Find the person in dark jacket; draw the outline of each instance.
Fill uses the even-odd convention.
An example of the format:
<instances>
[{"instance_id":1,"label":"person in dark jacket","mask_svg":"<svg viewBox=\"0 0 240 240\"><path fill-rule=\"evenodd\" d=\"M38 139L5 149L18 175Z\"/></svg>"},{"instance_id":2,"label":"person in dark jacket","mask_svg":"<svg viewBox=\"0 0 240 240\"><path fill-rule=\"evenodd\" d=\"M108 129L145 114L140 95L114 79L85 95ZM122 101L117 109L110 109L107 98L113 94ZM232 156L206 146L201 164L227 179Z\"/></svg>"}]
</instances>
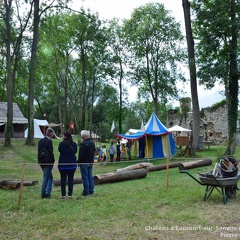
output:
<instances>
[{"instance_id":1,"label":"person in dark jacket","mask_svg":"<svg viewBox=\"0 0 240 240\"><path fill-rule=\"evenodd\" d=\"M117 146L117 154L116 161L120 161L121 153L121 145L119 140L118 139Z\"/></svg>"},{"instance_id":2,"label":"person in dark jacket","mask_svg":"<svg viewBox=\"0 0 240 240\"><path fill-rule=\"evenodd\" d=\"M67 178L68 180L68 198L72 198L73 189L74 181L74 174L76 170L77 166L76 160L77 146L77 144L73 141L70 131L69 133L68 131L63 133L63 141L59 143L58 150L60 153L58 164L58 168L60 172L61 184L61 189L62 199L66 199L66 190Z\"/></svg>"},{"instance_id":3,"label":"person in dark jacket","mask_svg":"<svg viewBox=\"0 0 240 240\"><path fill-rule=\"evenodd\" d=\"M41 193L41 197L44 198L50 198L51 196L53 178L52 171L55 160L53 150L52 140L51 140L55 135L54 131L51 127L46 130L46 136L38 142L38 162L43 172L43 176ZM43 155L42 154L44 148L47 154Z\"/></svg>"},{"instance_id":4,"label":"person in dark jacket","mask_svg":"<svg viewBox=\"0 0 240 240\"><path fill-rule=\"evenodd\" d=\"M82 178L83 184L83 191L82 195L85 196L90 195L94 193L94 182L92 173L92 169L94 160L95 147L95 143L90 139L90 132L85 130L81 131L81 136L83 140L80 144L78 159L77 163L78 162L80 166L80 170Z\"/></svg>"}]
</instances>

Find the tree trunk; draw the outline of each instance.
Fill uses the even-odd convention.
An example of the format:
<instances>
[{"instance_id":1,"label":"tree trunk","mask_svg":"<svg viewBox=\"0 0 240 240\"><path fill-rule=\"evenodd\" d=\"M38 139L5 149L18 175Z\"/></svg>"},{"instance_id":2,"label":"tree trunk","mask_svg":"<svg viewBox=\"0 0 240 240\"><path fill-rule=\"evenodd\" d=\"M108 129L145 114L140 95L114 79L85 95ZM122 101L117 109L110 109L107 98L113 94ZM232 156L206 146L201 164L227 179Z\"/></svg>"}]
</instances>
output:
<instances>
[{"instance_id":1,"label":"tree trunk","mask_svg":"<svg viewBox=\"0 0 240 240\"><path fill-rule=\"evenodd\" d=\"M183 9L184 13L185 24L188 53L189 68L190 74L191 95L192 100L193 116L193 125L192 123L193 129L192 130L193 137L191 149L191 155L195 155L196 148L198 143L200 130L200 115L198 97L197 85L196 70L195 61L194 46L194 42L192 32L191 22L190 9L190 4L188 0L182 0Z\"/></svg>"},{"instance_id":2,"label":"tree trunk","mask_svg":"<svg viewBox=\"0 0 240 240\"><path fill-rule=\"evenodd\" d=\"M13 129L12 125L13 119L13 92L14 94L13 87L12 67L11 54L11 34L10 17L11 5L12 1L8 1L9 3L8 5L6 0L5 2L6 16L5 25L6 23L6 41L7 57L6 62L7 60L7 121L5 125L5 128L4 133L5 139L4 146L6 147L10 147L11 145L11 140Z\"/></svg>"},{"instance_id":3,"label":"tree trunk","mask_svg":"<svg viewBox=\"0 0 240 240\"><path fill-rule=\"evenodd\" d=\"M231 44L230 61L229 82L228 89L229 93L228 110L228 142L227 149L225 153L227 155L233 155L235 151L236 145L236 133L238 114L238 76L239 78L237 61L238 39L238 25L236 17L237 9L235 0L231 0L231 23L232 21L231 28L231 33L232 37Z\"/></svg>"},{"instance_id":4,"label":"tree trunk","mask_svg":"<svg viewBox=\"0 0 240 240\"><path fill-rule=\"evenodd\" d=\"M147 166L147 171L150 172L163 170L167 169L167 165L168 164L165 164L156 166L148 167ZM176 163L170 163L168 166L169 168L173 168L180 167L178 166L182 163L178 162L174 162Z\"/></svg>"},{"instance_id":5,"label":"tree trunk","mask_svg":"<svg viewBox=\"0 0 240 240\"><path fill-rule=\"evenodd\" d=\"M143 162L143 163L136 164L125 167L126 168L117 169L116 172L121 172L126 171L139 169L144 168L151 167L155 166L151 163L147 163Z\"/></svg>"},{"instance_id":6,"label":"tree trunk","mask_svg":"<svg viewBox=\"0 0 240 240\"><path fill-rule=\"evenodd\" d=\"M39 0L35 0L34 3L34 10L33 31L33 39L31 52L31 56L29 74L29 86L28 107L28 134L26 142L27 145L34 145L34 107L33 109L34 103L34 97L35 81L36 75L37 55L38 46L39 30L39 24L40 20L39 11Z\"/></svg>"},{"instance_id":7,"label":"tree trunk","mask_svg":"<svg viewBox=\"0 0 240 240\"><path fill-rule=\"evenodd\" d=\"M119 85L119 119L118 123L119 121L119 125L118 132L120 132L121 134L122 130L122 126L123 110L123 88L122 84L123 76L123 68L121 58L120 60L120 70Z\"/></svg>"},{"instance_id":8,"label":"tree trunk","mask_svg":"<svg viewBox=\"0 0 240 240\"><path fill-rule=\"evenodd\" d=\"M208 166L212 164L212 160L210 159L204 159L202 160L195 160L190 162L182 163L179 165L179 169L181 170L185 170L189 169L196 168L204 166Z\"/></svg>"},{"instance_id":9,"label":"tree trunk","mask_svg":"<svg viewBox=\"0 0 240 240\"><path fill-rule=\"evenodd\" d=\"M104 174L95 175L94 178L94 183L96 184L100 184L117 182L121 181L137 179L146 177L147 175L147 170L144 168L141 169L131 170L119 172L112 172Z\"/></svg>"},{"instance_id":10,"label":"tree trunk","mask_svg":"<svg viewBox=\"0 0 240 240\"><path fill-rule=\"evenodd\" d=\"M53 185L56 186L62 185L61 184L61 180L59 179L54 179L53 181ZM74 184L78 184L82 183L82 178L75 178L74 180ZM67 182L68 184L68 181Z\"/></svg>"},{"instance_id":11,"label":"tree trunk","mask_svg":"<svg viewBox=\"0 0 240 240\"><path fill-rule=\"evenodd\" d=\"M19 189L21 184L21 180L0 180L0 188L5 189ZM23 182L23 186L33 186L39 182L36 180L24 180Z\"/></svg>"}]
</instances>

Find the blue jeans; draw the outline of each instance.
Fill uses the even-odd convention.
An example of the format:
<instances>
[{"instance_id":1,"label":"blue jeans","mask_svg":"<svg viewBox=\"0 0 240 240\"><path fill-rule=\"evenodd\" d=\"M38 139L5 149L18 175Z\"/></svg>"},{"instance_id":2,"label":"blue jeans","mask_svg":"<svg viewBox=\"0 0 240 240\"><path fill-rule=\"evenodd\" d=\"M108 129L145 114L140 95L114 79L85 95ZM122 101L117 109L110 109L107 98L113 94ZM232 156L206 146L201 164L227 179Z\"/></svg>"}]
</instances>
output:
<instances>
[{"instance_id":1,"label":"blue jeans","mask_svg":"<svg viewBox=\"0 0 240 240\"><path fill-rule=\"evenodd\" d=\"M61 182L61 190L62 196L66 196L66 185L68 181L68 196L72 196L74 181L74 177L75 169L70 169L72 170L60 170Z\"/></svg>"},{"instance_id":2,"label":"blue jeans","mask_svg":"<svg viewBox=\"0 0 240 240\"><path fill-rule=\"evenodd\" d=\"M85 196L89 195L94 193L94 182L92 174L92 164L80 164L80 171L82 176L83 186L83 191L82 195Z\"/></svg>"},{"instance_id":3,"label":"blue jeans","mask_svg":"<svg viewBox=\"0 0 240 240\"><path fill-rule=\"evenodd\" d=\"M51 166L41 166L41 167L43 171L43 177L42 186L41 195L42 197L49 196L50 196L52 189L53 176L52 173L53 165L49 165Z\"/></svg>"}]
</instances>

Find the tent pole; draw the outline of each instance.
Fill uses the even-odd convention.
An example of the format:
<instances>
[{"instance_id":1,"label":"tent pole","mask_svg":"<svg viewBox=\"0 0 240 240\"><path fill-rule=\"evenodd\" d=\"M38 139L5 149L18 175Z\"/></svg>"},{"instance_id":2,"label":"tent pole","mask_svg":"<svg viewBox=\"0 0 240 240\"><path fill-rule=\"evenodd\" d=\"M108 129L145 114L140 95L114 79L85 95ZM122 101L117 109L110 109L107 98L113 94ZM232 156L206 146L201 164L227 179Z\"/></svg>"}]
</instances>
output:
<instances>
[{"instance_id":1,"label":"tent pole","mask_svg":"<svg viewBox=\"0 0 240 240\"><path fill-rule=\"evenodd\" d=\"M168 189L169 183L169 157L167 157L166 171L166 189Z\"/></svg>"},{"instance_id":2,"label":"tent pole","mask_svg":"<svg viewBox=\"0 0 240 240\"><path fill-rule=\"evenodd\" d=\"M146 151L147 149L146 153L147 151L147 156L148 162L149 164L149 156L148 147L147 134L145 132L146 145Z\"/></svg>"}]
</instances>

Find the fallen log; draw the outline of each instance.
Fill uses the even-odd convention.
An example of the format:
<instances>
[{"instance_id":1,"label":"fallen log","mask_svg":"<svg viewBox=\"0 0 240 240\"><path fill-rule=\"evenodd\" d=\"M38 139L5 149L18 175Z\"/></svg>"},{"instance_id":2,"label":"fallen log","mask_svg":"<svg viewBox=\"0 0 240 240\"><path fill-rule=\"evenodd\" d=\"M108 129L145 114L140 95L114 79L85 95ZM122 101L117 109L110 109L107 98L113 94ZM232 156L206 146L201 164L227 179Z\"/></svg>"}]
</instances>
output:
<instances>
[{"instance_id":1,"label":"fallen log","mask_svg":"<svg viewBox=\"0 0 240 240\"><path fill-rule=\"evenodd\" d=\"M212 164L212 160L210 159L205 159L201 160L195 160L190 162L182 163L179 165L179 170L185 170L189 169L196 168L204 166L208 166Z\"/></svg>"},{"instance_id":2,"label":"fallen log","mask_svg":"<svg viewBox=\"0 0 240 240\"><path fill-rule=\"evenodd\" d=\"M143 163L145 162L137 164L136 164L128 166L127 167L115 170L116 172L120 172L124 171L133 170L144 168L155 166L151 163Z\"/></svg>"},{"instance_id":3,"label":"fallen log","mask_svg":"<svg viewBox=\"0 0 240 240\"><path fill-rule=\"evenodd\" d=\"M0 188L5 189L19 189L21 184L21 180L0 180ZM23 186L33 186L39 182L36 180L24 180L23 182Z\"/></svg>"},{"instance_id":4,"label":"fallen log","mask_svg":"<svg viewBox=\"0 0 240 240\"><path fill-rule=\"evenodd\" d=\"M164 165L160 165L148 167L146 168L148 172L158 171L167 169L167 165L168 164L162 164ZM178 166L182 163L178 162L174 162L176 163L170 163L168 166L170 168L180 167Z\"/></svg>"},{"instance_id":5,"label":"fallen log","mask_svg":"<svg viewBox=\"0 0 240 240\"><path fill-rule=\"evenodd\" d=\"M95 175L94 178L94 183L97 184L101 184L117 182L128 180L132 180L146 177L147 175L147 171L145 168L141 168L141 169L132 170L128 170L119 172L112 172L104 174Z\"/></svg>"},{"instance_id":6,"label":"fallen log","mask_svg":"<svg viewBox=\"0 0 240 240\"><path fill-rule=\"evenodd\" d=\"M53 180L53 184L54 186L58 186L61 185L61 180L59 179L55 179L57 180ZM79 178L75 178L74 180L74 184L81 184L82 182L82 178L81 177ZM68 181L67 182L68 184Z\"/></svg>"}]
</instances>

